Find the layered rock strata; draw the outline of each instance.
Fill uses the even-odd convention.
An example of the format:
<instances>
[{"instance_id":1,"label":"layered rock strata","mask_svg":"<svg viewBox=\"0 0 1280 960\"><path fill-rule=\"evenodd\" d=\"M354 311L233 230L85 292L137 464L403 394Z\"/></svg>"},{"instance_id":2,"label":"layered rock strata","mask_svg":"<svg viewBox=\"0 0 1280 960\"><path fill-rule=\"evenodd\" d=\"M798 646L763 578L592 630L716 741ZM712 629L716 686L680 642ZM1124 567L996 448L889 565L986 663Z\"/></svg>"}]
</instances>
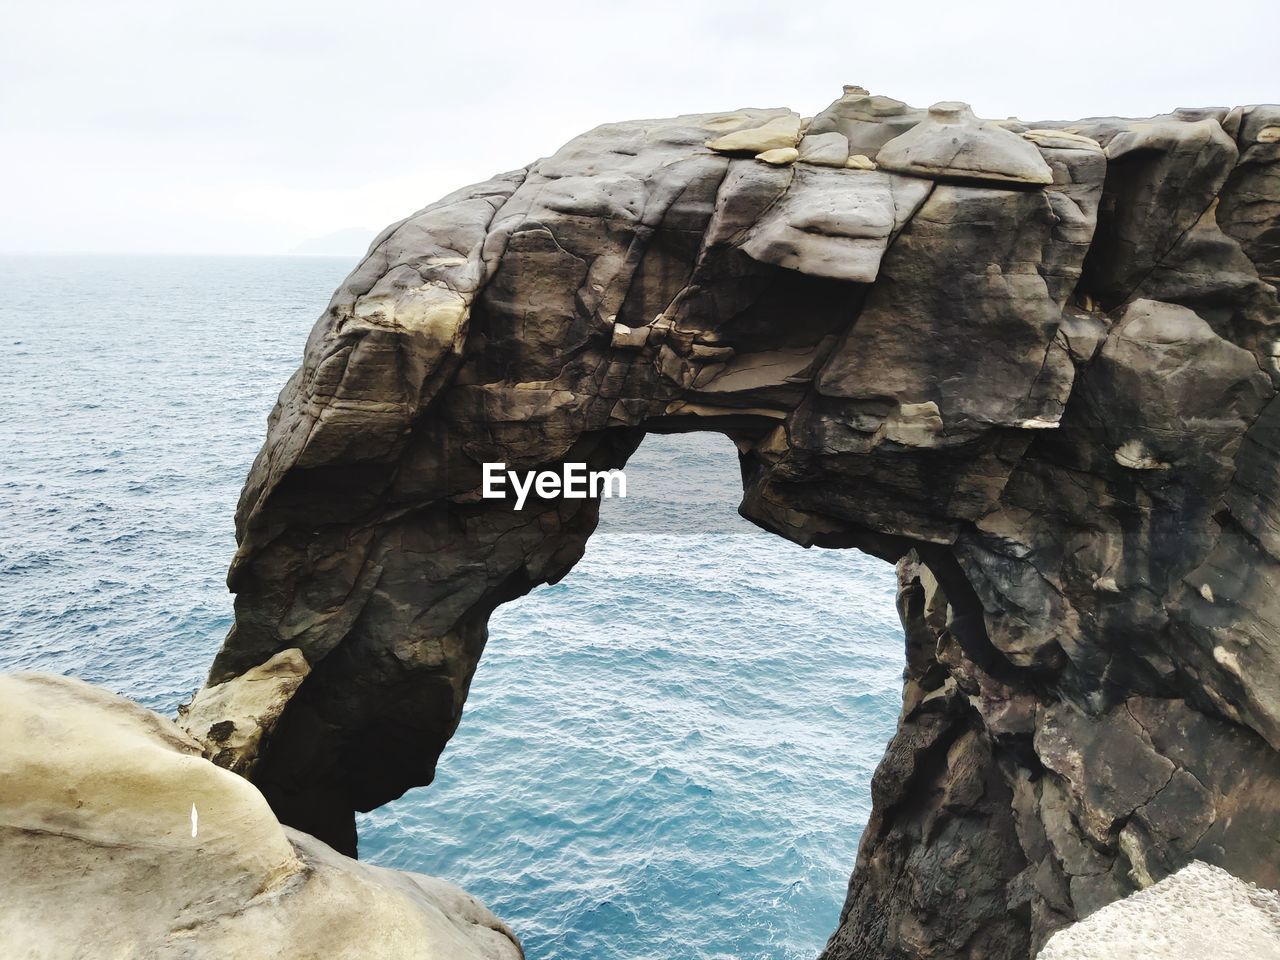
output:
<instances>
[{"instance_id":1,"label":"layered rock strata","mask_svg":"<svg viewBox=\"0 0 1280 960\"><path fill-rule=\"evenodd\" d=\"M1280 107L1200 108L1142 120L981 121L960 103L923 110L853 87L809 122L786 110L755 110L603 125L539 162L455 193L386 229L332 299L278 403L237 512L236 623L209 674L211 692L296 648L309 670L258 733L229 718L252 753L250 774L284 821L354 853L354 816L427 782L458 721L495 606L566 575L598 521L594 500L535 499L522 510L480 496L482 462L528 471L582 461L595 470L622 466L647 432L710 430L732 437L741 454L744 517L801 545L859 548L898 564L908 653L901 723L873 783L874 811L826 958L1028 958L1060 927L1200 859L1268 888L1280 885L1280 426ZM210 745L231 764L246 752Z\"/></svg>"},{"instance_id":2,"label":"layered rock strata","mask_svg":"<svg viewBox=\"0 0 1280 960\"><path fill-rule=\"evenodd\" d=\"M240 960L251 957L350 960L521 960L523 953L511 932L467 893L435 878L362 865L306 834L281 825L254 786L203 758L201 746L171 722L126 700L71 679L36 674L0 675L0 956L29 960L120 957L141 960Z\"/></svg>"}]
</instances>

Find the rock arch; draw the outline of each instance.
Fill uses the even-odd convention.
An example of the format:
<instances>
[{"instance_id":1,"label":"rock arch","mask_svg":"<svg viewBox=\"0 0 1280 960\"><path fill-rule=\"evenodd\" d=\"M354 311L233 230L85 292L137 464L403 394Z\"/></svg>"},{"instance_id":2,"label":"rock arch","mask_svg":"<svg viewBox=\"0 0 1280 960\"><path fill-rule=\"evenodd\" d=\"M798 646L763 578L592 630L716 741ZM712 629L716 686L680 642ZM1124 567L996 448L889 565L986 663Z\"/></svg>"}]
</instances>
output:
<instances>
[{"instance_id":1,"label":"rock arch","mask_svg":"<svg viewBox=\"0 0 1280 960\"><path fill-rule=\"evenodd\" d=\"M979 121L959 103L923 111L854 88L810 121L780 109L603 125L533 165L457 192L387 229L331 300L276 408L237 511L236 622L187 721L220 761L252 777L284 821L354 852L354 816L427 781L458 720L494 607L571 569L598 520L593 500L539 500L522 510L478 496L483 461L525 470L583 461L595 469L622 466L647 431L718 430L740 449L744 516L792 541L823 547L855 546L898 564L908 649L902 721L874 782L874 812L827 957L1026 957L1056 928L1198 857L1268 886L1280 885L1280 616L1274 586L1280 578L1280 363L1280 107L1183 111L1147 120L1036 124ZM271 704L247 715L236 705L251 681L271 680Z\"/></svg>"}]
</instances>

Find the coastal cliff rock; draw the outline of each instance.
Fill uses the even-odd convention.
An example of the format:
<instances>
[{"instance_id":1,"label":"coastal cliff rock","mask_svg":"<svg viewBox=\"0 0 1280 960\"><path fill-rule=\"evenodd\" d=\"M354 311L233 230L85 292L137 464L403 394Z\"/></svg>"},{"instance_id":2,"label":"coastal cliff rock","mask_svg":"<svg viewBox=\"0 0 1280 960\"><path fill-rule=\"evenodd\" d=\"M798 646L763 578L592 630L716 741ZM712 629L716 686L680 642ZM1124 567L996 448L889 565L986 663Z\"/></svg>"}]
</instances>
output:
<instances>
[{"instance_id":1,"label":"coastal cliff rock","mask_svg":"<svg viewBox=\"0 0 1280 960\"><path fill-rule=\"evenodd\" d=\"M1100 909L1086 920L1056 933L1036 960L1280 960L1280 896L1242 882L1222 870L1196 861L1148 888Z\"/></svg>"},{"instance_id":2,"label":"coastal cliff rock","mask_svg":"<svg viewBox=\"0 0 1280 960\"><path fill-rule=\"evenodd\" d=\"M210 759L217 765L247 777L251 776L263 737L272 731L282 712L311 668L299 650L293 648L279 652L266 662L239 675L234 680L198 691L189 703L179 706L177 724L205 747Z\"/></svg>"},{"instance_id":3,"label":"coastal cliff rock","mask_svg":"<svg viewBox=\"0 0 1280 960\"><path fill-rule=\"evenodd\" d=\"M39 674L0 675L0 884L0 954L28 960L115 957L143 960L238 960L249 957L406 960L519 960L524 955L509 930L468 894L435 878L367 866L346 858L308 835L281 825L253 785L203 759L201 746L168 721L124 699L75 680Z\"/></svg>"},{"instance_id":4,"label":"coastal cliff rock","mask_svg":"<svg viewBox=\"0 0 1280 960\"><path fill-rule=\"evenodd\" d=\"M960 103L923 110L854 87L808 122L782 108L603 125L532 165L457 192L386 229L338 291L311 334L302 365L283 391L237 510L236 623L211 669L205 702L287 650L298 650L309 671L258 734L228 716L256 756L250 775L283 821L355 853L354 816L427 782L460 717L494 607L569 572L598 521L597 501L533 497L524 507L480 496L483 462L527 472L581 461L594 471L623 466L647 432L718 430L740 449L744 517L801 545L862 549L898 565L907 642L903 717L873 783L874 810L826 958L1026 960L1058 929L1199 859L1267 888L1280 885L1280 334L1280 107L1205 108L1140 120L982 121Z\"/></svg>"}]
</instances>

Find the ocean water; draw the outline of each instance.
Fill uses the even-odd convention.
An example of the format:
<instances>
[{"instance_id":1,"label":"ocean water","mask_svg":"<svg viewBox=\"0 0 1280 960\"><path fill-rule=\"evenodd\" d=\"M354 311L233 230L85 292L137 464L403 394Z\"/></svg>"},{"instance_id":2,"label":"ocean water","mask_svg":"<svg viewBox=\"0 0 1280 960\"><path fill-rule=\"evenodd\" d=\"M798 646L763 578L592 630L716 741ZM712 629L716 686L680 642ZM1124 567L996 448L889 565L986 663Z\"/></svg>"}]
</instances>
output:
<instances>
[{"instance_id":1,"label":"ocean water","mask_svg":"<svg viewBox=\"0 0 1280 960\"><path fill-rule=\"evenodd\" d=\"M735 448L719 435L649 436L627 468L628 499L608 501L585 557L567 578L498 610L459 732L442 758L436 782L359 819L362 856L376 863L445 876L479 896L520 933L530 960L812 958L833 930L869 807L869 782L897 718L903 651L890 566L852 551L806 551L758 530L735 514L740 492ZM232 618L223 576L234 547L232 511L276 393L298 362L306 333L351 263L328 258L0 256L0 618L0 669L38 669L83 677L169 714L199 683Z\"/></svg>"}]
</instances>

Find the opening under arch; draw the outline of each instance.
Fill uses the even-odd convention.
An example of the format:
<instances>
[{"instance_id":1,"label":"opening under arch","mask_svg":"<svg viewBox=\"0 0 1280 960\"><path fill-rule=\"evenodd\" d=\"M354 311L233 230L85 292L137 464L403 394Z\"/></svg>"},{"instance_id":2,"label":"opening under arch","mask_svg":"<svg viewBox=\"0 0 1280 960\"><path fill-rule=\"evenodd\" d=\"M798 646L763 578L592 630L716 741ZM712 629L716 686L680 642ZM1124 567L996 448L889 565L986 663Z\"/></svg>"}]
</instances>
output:
<instances>
[{"instance_id":1,"label":"opening under arch","mask_svg":"<svg viewBox=\"0 0 1280 960\"><path fill-rule=\"evenodd\" d=\"M848 872L870 809L870 780L899 717L904 652L893 567L856 550L803 550L736 515L741 486L736 448L721 434L650 434L628 462L628 499L606 501L584 557L564 580L497 608L459 730L441 758L434 783L359 818L361 855L379 864L450 876L518 927L530 955L573 960L612 955L706 957L813 957L836 925Z\"/></svg>"}]
</instances>

